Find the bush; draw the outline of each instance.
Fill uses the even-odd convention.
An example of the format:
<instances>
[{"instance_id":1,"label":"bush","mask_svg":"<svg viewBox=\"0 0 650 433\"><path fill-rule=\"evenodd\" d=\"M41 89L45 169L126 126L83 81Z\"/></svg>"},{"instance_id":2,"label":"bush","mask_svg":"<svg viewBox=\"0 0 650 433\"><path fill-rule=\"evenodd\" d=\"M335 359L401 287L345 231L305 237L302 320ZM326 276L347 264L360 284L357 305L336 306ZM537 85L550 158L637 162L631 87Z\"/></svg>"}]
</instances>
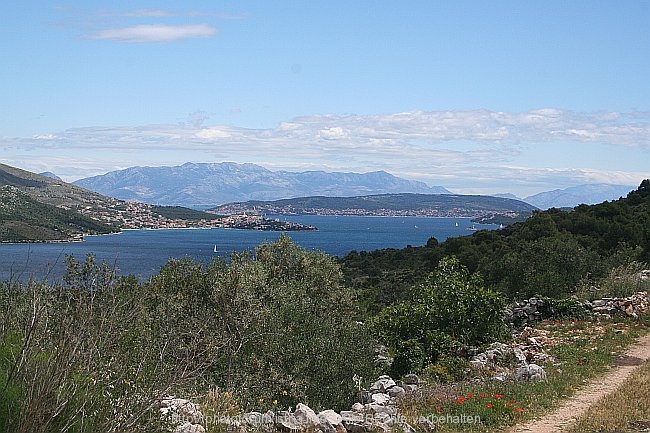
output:
<instances>
[{"instance_id":1,"label":"bush","mask_svg":"<svg viewBox=\"0 0 650 433\"><path fill-rule=\"evenodd\" d=\"M11 405L5 412L2 431L15 433L90 432L160 431L161 423L153 407L160 396L173 390L182 390L184 385L197 378L204 365L204 359L177 354L195 353L201 343L195 342L188 346L179 343L189 341L178 337L188 330L181 330L171 335L157 334L155 329L146 326L144 303L148 297L133 278L115 279L112 270L88 256L83 264L70 257L64 286L32 282L20 287L3 287L0 308L7 313L2 319L0 347L10 347L10 356L0 356L0 393L3 397L0 411Z\"/></svg>"},{"instance_id":2,"label":"bush","mask_svg":"<svg viewBox=\"0 0 650 433\"><path fill-rule=\"evenodd\" d=\"M0 394L0 432L22 433L85 432L158 432L164 427L155 404L165 394L194 398L217 388L244 409L286 408L302 401L314 407L348 408L356 392L353 376L376 377L373 365L374 343L364 326L358 322L357 302L340 282L340 270L334 259L322 253L305 251L283 236L278 242L260 246L254 254L238 254L228 263L219 260L205 267L188 260L170 260L155 277L141 284L134 277L116 278L112 270L89 255L82 264L70 257L63 285L32 283L20 286L0 285Z\"/></svg>"},{"instance_id":3,"label":"bush","mask_svg":"<svg viewBox=\"0 0 650 433\"><path fill-rule=\"evenodd\" d=\"M461 381L467 378L468 373L471 369L467 360L460 357L446 355L448 356L443 356L435 363L428 365L422 372L425 378L432 380L435 382L444 384Z\"/></svg>"},{"instance_id":4,"label":"bush","mask_svg":"<svg viewBox=\"0 0 650 433\"><path fill-rule=\"evenodd\" d=\"M571 298L559 299L540 297L539 299L543 300L543 306L537 308L541 315L541 319L565 319L584 320L589 316L588 312L579 300Z\"/></svg>"},{"instance_id":5,"label":"bush","mask_svg":"<svg viewBox=\"0 0 650 433\"><path fill-rule=\"evenodd\" d=\"M412 299L384 309L381 313L372 319L371 326L380 340L395 351L394 374L404 374L437 362L441 356L454 353L455 349L463 345L478 345L498 340L506 336L507 331L501 317L505 302L499 294L485 288L480 277L476 274L470 274L466 267L461 266L456 258L449 257L441 260L435 271L429 275L425 283L416 289Z\"/></svg>"}]
</instances>

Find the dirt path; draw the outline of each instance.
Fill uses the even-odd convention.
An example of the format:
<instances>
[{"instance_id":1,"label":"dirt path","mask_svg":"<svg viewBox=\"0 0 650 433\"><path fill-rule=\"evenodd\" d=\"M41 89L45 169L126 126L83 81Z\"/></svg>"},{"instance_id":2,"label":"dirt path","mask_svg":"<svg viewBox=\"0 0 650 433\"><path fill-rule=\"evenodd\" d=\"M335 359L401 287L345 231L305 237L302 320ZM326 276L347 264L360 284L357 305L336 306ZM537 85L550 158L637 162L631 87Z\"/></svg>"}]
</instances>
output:
<instances>
[{"instance_id":1,"label":"dirt path","mask_svg":"<svg viewBox=\"0 0 650 433\"><path fill-rule=\"evenodd\" d=\"M650 358L650 333L640 339L620 357L615 367L606 374L590 382L583 388L577 392L575 396L567 400L560 408L538 420L532 421L526 424L515 426L508 433L518 433L522 432L533 433L554 433L563 431L564 427L573 422L593 404L606 395L617 389L642 362Z\"/></svg>"}]
</instances>

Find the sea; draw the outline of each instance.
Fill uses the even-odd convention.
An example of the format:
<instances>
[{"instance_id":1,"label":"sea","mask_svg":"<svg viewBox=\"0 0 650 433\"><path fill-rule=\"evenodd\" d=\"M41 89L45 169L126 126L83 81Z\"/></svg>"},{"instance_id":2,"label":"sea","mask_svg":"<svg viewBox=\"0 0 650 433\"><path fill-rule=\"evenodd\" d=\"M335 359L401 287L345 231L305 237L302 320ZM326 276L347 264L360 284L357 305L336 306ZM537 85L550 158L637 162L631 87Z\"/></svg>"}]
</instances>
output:
<instances>
[{"instance_id":1,"label":"sea","mask_svg":"<svg viewBox=\"0 0 650 433\"><path fill-rule=\"evenodd\" d=\"M206 264L217 258L228 259L232 252L252 251L260 244L277 240L281 233L252 230L214 228L203 229L126 230L118 234L84 237L84 242L56 243L0 244L0 281L25 281L29 279L55 281L60 281L65 271L65 257L70 254L80 261L84 260L87 254L93 254L98 261L105 261L117 270L118 275L135 275L139 280L144 280L157 273L168 260L188 257L198 262ZM470 235L473 229L494 229L499 226L475 224L468 218L385 217L373 216L280 216L266 215L268 217L316 226L317 231L298 231L285 233L296 243L307 250L318 250L334 256L343 257L351 251L368 251L386 248L400 248L425 245L429 238L434 237L441 242L450 237Z\"/></svg>"}]
</instances>

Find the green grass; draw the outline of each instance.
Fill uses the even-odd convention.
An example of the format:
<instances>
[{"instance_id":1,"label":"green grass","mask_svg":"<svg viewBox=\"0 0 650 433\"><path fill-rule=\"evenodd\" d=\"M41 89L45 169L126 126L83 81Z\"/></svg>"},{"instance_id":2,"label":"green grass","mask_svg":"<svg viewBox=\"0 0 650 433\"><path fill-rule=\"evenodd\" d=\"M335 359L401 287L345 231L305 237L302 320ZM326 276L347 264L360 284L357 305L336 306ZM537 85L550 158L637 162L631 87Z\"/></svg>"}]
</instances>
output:
<instances>
[{"instance_id":1,"label":"green grass","mask_svg":"<svg viewBox=\"0 0 650 433\"><path fill-rule=\"evenodd\" d=\"M606 372L613 364L618 354L649 329L650 315L646 315L637 321L627 320L595 322L580 322L570 321L541 323L537 328L549 331L549 337L556 339L558 343L546 351L555 357L555 362L544 364L547 374L547 380L538 382L497 382L486 378L477 382L468 382L447 386L432 387L421 396L404 399L401 406L402 413L408 418L419 416L479 416L482 422L478 424L446 423L438 425L437 430L442 432L453 431L498 431L508 426L538 417L558 407L590 379Z\"/></svg>"}]
</instances>

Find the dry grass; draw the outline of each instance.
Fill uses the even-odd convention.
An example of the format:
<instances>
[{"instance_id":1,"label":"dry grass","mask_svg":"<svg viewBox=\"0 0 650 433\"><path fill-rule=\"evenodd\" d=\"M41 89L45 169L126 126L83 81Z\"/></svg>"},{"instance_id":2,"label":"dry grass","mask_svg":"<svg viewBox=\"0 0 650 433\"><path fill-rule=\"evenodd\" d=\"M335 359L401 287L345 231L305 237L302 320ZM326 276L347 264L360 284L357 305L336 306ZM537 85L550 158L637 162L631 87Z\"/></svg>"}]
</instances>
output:
<instances>
[{"instance_id":1,"label":"dry grass","mask_svg":"<svg viewBox=\"0 0 650 433\"><path fill-rule=\"evenodd\" d=\"M647 431L650 427L650 383L650 361L646 361L630 376L618 390L606 396L588 410L585 414L578 418L577 422L569 429L567 433L596 432L620 433L627 432Z\"/></svg>"}]
</instances>

